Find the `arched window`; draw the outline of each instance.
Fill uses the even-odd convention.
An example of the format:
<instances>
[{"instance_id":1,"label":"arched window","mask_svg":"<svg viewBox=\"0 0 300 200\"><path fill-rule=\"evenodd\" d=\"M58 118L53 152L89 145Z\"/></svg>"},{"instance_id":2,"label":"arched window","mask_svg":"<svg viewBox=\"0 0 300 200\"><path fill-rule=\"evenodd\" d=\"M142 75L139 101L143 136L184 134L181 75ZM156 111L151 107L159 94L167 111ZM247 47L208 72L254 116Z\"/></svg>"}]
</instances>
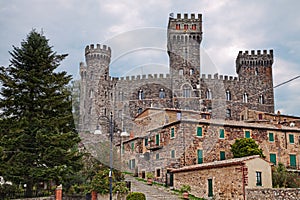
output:
<instances>
[{"instance_id":1,"label":"arched window","mask_svg":"<svg viewBox=\"0 0 300 200\"><path fill-rule=\"evenodd\" d=\"M143 100L144 99L144 95L143 90L140 89L138 93L138 100Z\"/></svg>"},{"instance_id":2,"label":"arched window","mask_svg":"<svg viewBox=\"0 0 300 200\"><path fill-rule=\"evenodd\" d=\"M229 101L231 100L231 94L229 90L227 90L226 93L226 100Z\"/></svg>"},{"instance_id":3,"label":"arched window","mask_svg":"<svg viewBox=\"0 0 300 200\"><path fill-rule=\"evenodd\" d=\"M190 71L190 75L193 75L194 73L194 69L191 68Z\"/></svg>"},{"instance_id":4,"label":"arched window","mask_svg":"<svg viewBox=\"0 0 300 200\"><path fill-rule=\"evenodd\" d=\"M206 92L206 99L212 99L212 93L210 89L207 89Z\"/></svg>"},{"instance_id":5,"label":"arched window","mask_svg":"<svg viewBox=\"0 0 300 200\"><path fill-rule=\"evenodd\" d=\"M258 75L258 68L256 66L255 71L255 75Z\"/></svg>"},{"instance_id":6,"label":"arched window","mask_svg":"<svg viewBox=\"0 0 300 200\"><path fill-rule=\"evenodd\" d=\"M248 95L249 94L245 93L243 95L243 103L248 103Z\"/></svg>"},{"instance_id":7,"label":"arched window","mask_svg":"<svg viewBox=\"0 0 300 200\"><path fill-rule=\"evenodd\" d=\"M161 88L159 94L159 98L161 99L165 98L165 92L163 88Z\"/></svg>"},{"instance_id":8,"label":"arched window","mask_svg":"<svg viewBox=\"0 0 300 200\"><path fill-rule=\"evenodd\" d=\"M183 95L181 95L185 98L187 98L191 97L191 87L190 86L186 84L186 85L183 86Z\"/></svg>"},{"instance_id":9,"label":"arched window","mask_svg":"<svg viewBox=\"0 0 300 200\"><path fill-rule=\"evenodd\" d=\"M264 97L265 96L261 95L259 97L259 102L260 104L264 104Z\"/></svg>"}]
</instances>

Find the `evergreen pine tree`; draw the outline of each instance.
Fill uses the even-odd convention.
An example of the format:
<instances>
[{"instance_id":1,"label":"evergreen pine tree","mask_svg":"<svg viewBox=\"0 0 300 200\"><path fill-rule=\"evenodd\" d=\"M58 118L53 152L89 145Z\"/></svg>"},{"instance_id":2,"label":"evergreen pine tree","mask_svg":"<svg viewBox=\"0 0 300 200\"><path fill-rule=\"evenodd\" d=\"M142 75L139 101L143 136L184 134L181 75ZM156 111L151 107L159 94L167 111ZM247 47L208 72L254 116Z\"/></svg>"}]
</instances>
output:
<instances>
[{"instance_id":1,"label":"evergreen pine tree","mask_svg":"<svg viewBox=\"0 0 300 200\"><path fill-rule=\"evenodd\" d=\"M72 77L65 72L55 72L60 63L67 55L57 55L48 44L48 40L44 35L33 30L28 34L26 39L21 43L21 47L14 47L10 53L11 57L9 67L0 67L0 83L2 84L0 100L1 117L0 132L0 174L7 180L17 184L26 185L26 196L32 196L32 190L39 182L55 181L56 184L61 184L67 176L80 170L81 166L81 156L77 148L80 139L75 129L72 113L71 93L67 86Z\"/></svg>"}]
</instances>

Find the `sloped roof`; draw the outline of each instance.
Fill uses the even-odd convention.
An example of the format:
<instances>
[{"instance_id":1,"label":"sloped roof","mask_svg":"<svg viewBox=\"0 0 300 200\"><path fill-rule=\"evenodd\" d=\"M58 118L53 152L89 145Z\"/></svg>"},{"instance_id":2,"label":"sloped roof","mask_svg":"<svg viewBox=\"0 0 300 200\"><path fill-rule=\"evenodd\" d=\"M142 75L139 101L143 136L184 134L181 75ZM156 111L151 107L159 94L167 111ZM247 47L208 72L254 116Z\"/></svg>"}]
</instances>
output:
<instances>
[{"instance_id":1,"label":"sloped roof","mask_svg":"<svg viewBox=\"0 0 300 200\"><path fill-rule=\"evenodd\" d=\"M227 160L217 161L205 163L188 166L183 167L178 169L171 169L172 172L175 173L186 171L191 171L195 170L208 169L225 167L235 165L240 165L244 163L246 161L258 158L263 160L271 165L272 165L271 163L263 159L258 155L252 155L254 156L250 156L239 158L229 159Z\"/></svg>"}]
</instances>

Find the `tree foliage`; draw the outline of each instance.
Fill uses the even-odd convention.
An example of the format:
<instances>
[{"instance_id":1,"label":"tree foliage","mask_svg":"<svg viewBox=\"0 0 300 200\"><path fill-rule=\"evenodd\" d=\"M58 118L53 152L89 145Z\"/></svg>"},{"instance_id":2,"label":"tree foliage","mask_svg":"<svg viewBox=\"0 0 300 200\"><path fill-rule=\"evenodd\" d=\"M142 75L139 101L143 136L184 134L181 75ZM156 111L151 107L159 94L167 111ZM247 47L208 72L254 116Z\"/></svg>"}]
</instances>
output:
<instances>
[{"instance_id":1,"label":"tree foliage","mask_svg":"<svg viewBox=\"0 0 300 200\"><path fill-rule=\"evenodd\" d=\"M278 165L272 168L272 179L273 187L280 188L299 188L300 186L300 176L295 173L287 171L286 167L282 163L278 163Z\"/></svg>"},{"instance_id":2,"label":"tree foliage","mask_svg":"<svg viewBox=\"0 0 300 200\"><path fill-rule=\"evenodd\" d=\"M264 158L263 152L261 148L259 148L258 144L257 144L254 142L256 141L251 138L243 138L241 139L236 139L235 143L232 145L231 146L231 150L233 154L234 158L238 158L243 157L254 155L259 155Z\"/></svg>"},{"instance_id":3,"label":"tree foliage","mask_svg":"<svg viewBox=\"0 0 300 200\"><path fill-rule=\"evenodd\" d=\"M81 169L81 156L77 149L77 145L80 139L75 129L72 113L71 93L67 86L72 78L65 72L55 72L60 63L67 55L57 55L48 44L48 39L41 34L33 30L27 36L26 40L23 40L20 47L13 46L13 50L9 52L11 56L9 67L0 67L0 82L2 83L0 105L1 112L0 137L0 172L5 179L17 184L26 184L27 188L26 195L31 197L32 189L36 183L50 181L54 181L59 185L67 176Z\"/></svg>"}]
</instances>

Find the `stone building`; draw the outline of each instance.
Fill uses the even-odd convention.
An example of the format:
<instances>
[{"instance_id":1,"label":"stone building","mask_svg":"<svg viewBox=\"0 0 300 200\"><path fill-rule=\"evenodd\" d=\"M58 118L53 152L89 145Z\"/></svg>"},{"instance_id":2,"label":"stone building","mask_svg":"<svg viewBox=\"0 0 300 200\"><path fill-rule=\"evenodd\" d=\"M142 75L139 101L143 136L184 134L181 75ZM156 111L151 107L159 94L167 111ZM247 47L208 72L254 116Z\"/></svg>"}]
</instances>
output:
<instances>
[{"instance_id":1,"label":"stone building","mask_svg":"<svg viewBox=\"0 0 300 200\"><path fill-rule=\"evenodd\" d=\"M212 118L233 119L238 120L240 117L240 113L245 107L251 109L270 113L274 112L274 103L272 69L273 59L273 50L239 51L236 60L236 68L237 76L234 77L226 75L210 74L206 75L201 73L200 58L200 45L203 37L202 26L202 15L189 14L177 14L176 18L170 15L167 30L167 51L169 58L169 74L157 74L141 75L129 77L112 77L109 73L110 62L113 51L105 45L88 45L85 49L85 63L80 63L81 87L79 131L84 132L93 132L99 124L107 131L104 121L100 116L108 116L111 111L113 113L115 124L120 129L122 124L126 124L128 130L132 131L133 127L132 120L137 114L142 112L146 107L170 108L202 111L209 112Z\"/></svg>"},{"instance_id":2,"label":"stone building","mask_svg":"<svg viewBox=\"0 0 300 200\"><path fill-rule=\"evenodd\" d=\"M191 186L191 194L200 197L227 200L235 199L240 200L246 199L246 189L251 188L272 188L271 164L258 156L250 156L246 157L213 162L190 166L172 170L174 177L174 187L179 189L182 184L186 184Z\"/></svg>"},{"instance_id":3,"label":"stone building","mask_svg":"<svg viewBox=\"0 0 300 200\"><path fill-rule=\"evenodd\" d=\"M238 138L253 138L262 149L267 160L276 165L280 162L284 164L289 170L300 170L300 131L299 124L293 122L299 122L300 118L284 116L278 114L269 119L271 114L249 110L247 117L258 118L262 113L263 117L257 122L250 120L238 121L234 120L214 119L210 117L210 113L206 112L192 111L173 109L148 108L135 118L136 130L136 134L129 139L122 142L122 159L126 162L128 166L127 170L134 172L140 176L142 176L148 172L153 172L156 176L156 180L162 182L169 181L170 173L170 169L178 169L183 167L223 160L232 159L231 146ZM285 124L281 124L278 119L286 118Z\"/></svg>"}]
</instances>

